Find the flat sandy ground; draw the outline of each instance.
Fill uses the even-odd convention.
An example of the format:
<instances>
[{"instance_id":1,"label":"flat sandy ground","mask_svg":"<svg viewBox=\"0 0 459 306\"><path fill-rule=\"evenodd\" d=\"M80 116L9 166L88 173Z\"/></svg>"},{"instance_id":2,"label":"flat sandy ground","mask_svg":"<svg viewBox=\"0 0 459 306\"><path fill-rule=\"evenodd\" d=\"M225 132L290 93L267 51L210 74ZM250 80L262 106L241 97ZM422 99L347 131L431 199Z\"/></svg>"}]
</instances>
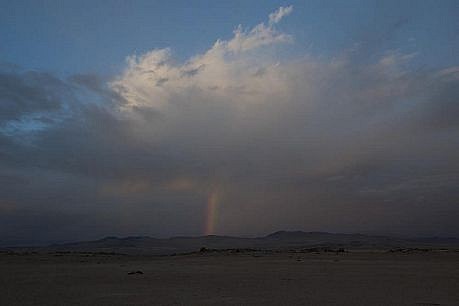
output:
<instances>
[{"instance_id":1,"label":"flat sandy ground","mask_svg":"<svg viewBox=\"0 0 459 306\"><path fill-rule=\"evenodd\" d=\"M278 253L200 254L159 257L147 257L104 255L62 255L58 254L34 255L14 255L0 254L0 305L459 305L459 251L443 252L430 251L408 253L368 252L328 253ZM128 274L140 270L143 274Z\"/></svg>"}]
</instances>

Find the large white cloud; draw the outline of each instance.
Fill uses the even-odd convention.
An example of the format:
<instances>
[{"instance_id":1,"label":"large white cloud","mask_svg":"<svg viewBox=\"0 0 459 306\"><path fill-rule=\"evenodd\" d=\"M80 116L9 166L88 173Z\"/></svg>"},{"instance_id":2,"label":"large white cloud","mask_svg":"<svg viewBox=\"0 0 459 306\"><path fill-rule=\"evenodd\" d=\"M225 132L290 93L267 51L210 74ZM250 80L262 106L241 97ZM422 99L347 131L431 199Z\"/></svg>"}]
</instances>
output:
<instances>
[{"instance_id":1,"label":"large white cloud","mask_svg":"<svg viewBox=\"0 0 459 306\"><path fill-rule=\"evenodd\" d=\"M158 107L170 101L172 95L194 88L200 90L202 94L221 96L236 95L233 103L241 97L240 104L256 99L261 100L260 95L265 96L284 90L286 80L282 76L282 67L271 58L260 58L264 52L260 49L281 43L288 43L292 41L291 36L277 31L273 24L266 25L262 22L250 30L245 32L240 25L234 32L234 37L227 41L219 40L206 52L193 57L183 64L175 62L171 57L171 49L154 50L140 56L132 56L128 58L128 67L120 77L112 83L112 88L125 98L129 106L141 106ZM277 14L286 15L283 10ZM280 17L275 19L279 21Z\"/></svg>"}]
</instances>

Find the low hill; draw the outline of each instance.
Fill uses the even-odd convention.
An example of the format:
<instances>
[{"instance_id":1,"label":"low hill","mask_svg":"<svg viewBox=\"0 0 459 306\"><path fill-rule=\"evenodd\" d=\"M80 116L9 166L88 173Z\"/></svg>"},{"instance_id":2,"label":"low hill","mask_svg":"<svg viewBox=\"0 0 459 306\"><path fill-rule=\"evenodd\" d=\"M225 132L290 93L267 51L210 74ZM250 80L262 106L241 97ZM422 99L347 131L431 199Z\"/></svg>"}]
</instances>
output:
<instances>
[{"instance_id":1,"label":"low hill","mask_svg":"<svg viewBox=\"0 0 459 306\"><path fill-rule=\"evenodd\" d=\"M214 235L191 237L176 237L160 239L144 236L126 237L122 238L114 237L107 237L99 240L50 245L46 247L35 248L20 248L24 250L43 252L92 252L115 253L143 255L164 255L197 251L202 248L219 250L226 249L286 250L296 250L316 248L373 249L420 248L430 248L459 247L459 238L427 238L405 239L383 236L378 236L359 234L346 234L322 232L279 231L263 237L247 238Z\"/></svg>"}]
</instances>

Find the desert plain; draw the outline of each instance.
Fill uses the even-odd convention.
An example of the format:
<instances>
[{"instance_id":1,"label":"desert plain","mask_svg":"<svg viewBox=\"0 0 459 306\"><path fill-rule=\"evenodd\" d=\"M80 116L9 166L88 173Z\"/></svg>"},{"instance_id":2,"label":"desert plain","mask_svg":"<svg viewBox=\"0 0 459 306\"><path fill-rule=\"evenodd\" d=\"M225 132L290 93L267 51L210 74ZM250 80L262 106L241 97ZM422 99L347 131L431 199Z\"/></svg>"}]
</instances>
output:
<instances>
[{"instance_id":1,"label":"desert plain","mask_svg":"<svg viewBox=\"0 0 459 306\"><path fill-rule=\"evenodd\" d=\"M163 256L124 255L105 253L89 253L58 252L50 253L4 252L0 254L0 305L227 305L459 305L459 252L455 250L413 250L357 250L336 252L332 251L259 251L253 250L205 251Z\"/></svg>"}]
</instances>

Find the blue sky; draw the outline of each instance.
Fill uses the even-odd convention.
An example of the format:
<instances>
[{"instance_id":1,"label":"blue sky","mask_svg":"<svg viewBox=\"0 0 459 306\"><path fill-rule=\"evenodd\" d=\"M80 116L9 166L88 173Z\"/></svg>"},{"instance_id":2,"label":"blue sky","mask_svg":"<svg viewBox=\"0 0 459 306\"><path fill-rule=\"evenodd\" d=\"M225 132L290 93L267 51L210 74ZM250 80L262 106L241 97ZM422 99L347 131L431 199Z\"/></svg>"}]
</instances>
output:
<instances>
[{"instance_id":1,"label":"blue sky","mask_svg":"<svg viewBox=\"0 0 459 306\"><path fill-rule=\"evenodd\" d=\"M382 52L386 50L400 50L405 53L418 52L414 64L430 67L439 67L458 64L459 42L459 3L454 1L235 1L0 1L0 61L18 65L24 68L44 70L65 74L88 72L106 74L119 72L126 57L135 53L140 54L152 49L170 47L178 60L185 60L190 56L205 51L219 38L228 39L238 24L250 28L263 21L268 14L279 6L290 4L294 6L294 13L280 24L279 28L295 37L295 44L284 51L293 56L307 52L318 56L332 56L356 44L362 44L372 52Z\"/></svg>"}]
</instances>

